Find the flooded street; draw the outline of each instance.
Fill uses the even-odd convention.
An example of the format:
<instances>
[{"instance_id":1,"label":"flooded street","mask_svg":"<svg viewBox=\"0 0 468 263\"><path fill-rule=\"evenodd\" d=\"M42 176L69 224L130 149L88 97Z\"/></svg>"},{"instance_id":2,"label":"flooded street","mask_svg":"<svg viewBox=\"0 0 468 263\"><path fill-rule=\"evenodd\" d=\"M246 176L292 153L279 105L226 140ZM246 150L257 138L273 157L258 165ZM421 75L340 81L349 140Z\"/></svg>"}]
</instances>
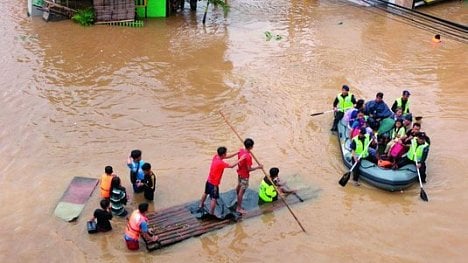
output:
<instances>
[{"instance_id":1,"label":"flooded street","mask_svg":"<svg viewBox=\"0 0 468 263\"><path fill-rule=\"evenodd\" d=\"M26 17L26 0L0 1L0 33L0 102L2 106L0 117L0 203L0 262L132 262L361 262L465 262L468 249L468 139L467 135L468 61L467 45L442 36L442 45L431 44L432 33L395 20L391 15L342 1L256 0L229 1L232 9L225 19L220 10L209 12L206 27L201 24L205 2L199 2L197 13L191 13L188 8L175 16L147 21L143 28L96 26L85 28L70 21L45 23L40 17ZM67 223L53 215L55 207L74 176L101 178L105 165L112 165L131 196L127 209L133 210L144 197L131 192L126 160L131 150L142 149L144 160L151 163L157 176L157 190L150 212L199 199L203 191L211 159L219 145L236 152L241 146L237 138L219 115L223 112L241 135L255 139L254 153L267 169L276 165L285 179L299 177L304 186L320 190L319 197L291 207L308 232L304 234L286 209L247 220L151 253L142 248L137 252L128 251L123 240L125 219L112 219L113 232L89 236L85 224L99 204L100 197L97 187L77 222ZM329 110L336 95L346 82L357 97L371 99L381 90L389 107L405 88L411 91L412 111L423 116L423 128L431 138L427 183L424 187L430 202L420 201L418 184L403 192L389 193L367 185L341 187L337 182L346 170L342 162L337 138L329 132L332 115L309 116L315 112ZM444 5L453 10L453 15L440 8L422 10L468 25L467 4L453 1ZM236 170L226 170L220 188L222 192L233 189L237 182ZM250 185L255 191L264 176L259 170L252 173ZM282 37L266 41L265 31Z\"/></svg>"}]
</instances>

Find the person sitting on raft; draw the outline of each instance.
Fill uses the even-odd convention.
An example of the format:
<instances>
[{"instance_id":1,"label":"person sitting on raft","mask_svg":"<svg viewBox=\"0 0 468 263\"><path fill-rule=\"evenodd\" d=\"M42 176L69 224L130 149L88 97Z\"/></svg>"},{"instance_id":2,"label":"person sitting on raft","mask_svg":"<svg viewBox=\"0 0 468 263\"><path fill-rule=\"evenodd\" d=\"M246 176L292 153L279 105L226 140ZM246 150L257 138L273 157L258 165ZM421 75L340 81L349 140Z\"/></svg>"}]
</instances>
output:
<instances>
[{"instance_id":1,"label":"person sitting on raft","mask_svg":"<svg viewBox=\"0 0 468 263\"><path fill-rule=\"evenodd\" d=\"M391 131L390 137L390 141L388 142L384 151L386 153L388 153L392 146L405 136L406 132L404 125L403 127L403 122L401 119L397 119L395 122L393 129Z\"/></svg>"},{"instance_id":2,"label":"person sitting on raft","mask_svg":"<svg viewBox=\"0 0 468 263\"><path fill-rule=\"evenodd\" d=\"M359 111L357 115L357 117L351 125L349 137L351 139L358 135L362 127L363 128L367 128L367 125L366 118L363 111Z\"/></svg>"},{"instance_id":3,"label":"person sitting on raft","mask_svg":"<svg viewBox=\"0 0 468 263\"><path fill-rule=\"evenodd\" d=\"M346 124L350 126L352 125L354 121L357 117L359 111L364 111L364 105L365 101L363 99L359 99L356 103L355 107L350 109L345 112L343 119Z\"/></svg>"},{"instance_id":4,"label":"person sitting on raft","mask_svg":"<svg viewBox=\"0 0 468 263\"><path fill-rule=\"evenodd\" d=\"M365 112L369 117L368 121L369 125L373 130L377 130L380 124L379 124L381 120L392 116L393 112L389 109L388 105L383 101L383 96L385 95L381 92L377 92L375 100L370 101L365 104Z\"/></svg>"},{"instance_id":5,"label":"person sitting on raft","mask_svg":"<svg viewBox=\"0 0 468 263\"><path fill-rule=\"evenodd\" d=\"M291 190L287 187L285 183L281 182L278 176L279 172L279 168L274 167L269 170L270 177L276 187L276 189L275 188L270 180L267 175L264 177L259 187L259 204L268 203L278 200L278 193L276 190L277 188L280 192L279 194L284 194L295 193L295 190Z\"/></svg>"}]
</instances>

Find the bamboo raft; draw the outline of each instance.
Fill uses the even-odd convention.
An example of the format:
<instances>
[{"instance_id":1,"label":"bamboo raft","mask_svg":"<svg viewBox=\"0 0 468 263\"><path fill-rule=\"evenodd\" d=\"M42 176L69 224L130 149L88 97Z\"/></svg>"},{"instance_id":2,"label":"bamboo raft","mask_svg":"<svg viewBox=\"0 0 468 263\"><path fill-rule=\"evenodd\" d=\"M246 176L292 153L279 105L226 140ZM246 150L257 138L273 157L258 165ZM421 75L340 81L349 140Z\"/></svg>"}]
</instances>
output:
<instances>
[{"instance_id":1,"label":"bamboo raft","mask_svg":"<svg viewBox=\"0 0 468 263\"><path fill-rule=\"evenodd\" d=\"M250 218L274 211L285 206L283 202L279 200L275 202L258 206L258 192L248 189L244 195L243 204L244 208L247 212L241 216L241 215L235 212L235 204L236 196L235 189L221 194L215 212L216 217L207 214L206 210L209 205L209 197L206 202L204 211L198 210L199 201L195 201L164 209L158 212L148 213L149 230L151 228L152 233L159 236L158 242L145 242L148 250L151 251L163 248L192 237L196 237L209 232L220 229L228 225L233 224L245 219ZM298 194L304 200L312 198L315 194L305 191L299 191ZM285 199L288 205L300 202L299 199L293 195L289 195ZM230 207L223 202L229 200Z\"/></svg>"}]
</instances>

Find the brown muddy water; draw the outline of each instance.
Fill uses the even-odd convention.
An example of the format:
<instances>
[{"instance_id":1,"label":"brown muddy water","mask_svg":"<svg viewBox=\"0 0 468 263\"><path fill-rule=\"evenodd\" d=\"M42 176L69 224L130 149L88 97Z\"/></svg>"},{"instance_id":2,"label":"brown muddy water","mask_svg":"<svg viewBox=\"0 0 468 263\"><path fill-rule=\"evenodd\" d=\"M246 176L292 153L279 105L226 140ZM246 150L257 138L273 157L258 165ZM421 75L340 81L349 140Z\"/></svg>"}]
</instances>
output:
<instances>
[{"instance_id":1,"label":"brown muddy water","mask_svg":"<svg viewBox=\"0 0 468 263\"><path fill-rule=\"evenodd\" d=\"M1 123L0 166L0 262L280 262L450 262L466 262L468 247L467 116L468 53L466 44L447 39L437 46L431 44L432 33L395 20L389 15L341 1L319 1L253 0L231 1L231 11L225 19L220 10L209 13L207 25L201 26L204 4L200 4L197 14L186 11L173 17L148 21L143 28L96 26L84 28L69 21L46 23L40 18L27 18L25 1L0 1L0 83ZM266 167L278 166L286 179L298 174L304 185L320 189L319 197L291 207L308 232L303 233L286 209L251 219L153 253L127 251L123 238L124 219L113 219L113 232L91 236L86 233L86 222L99 202L98 192L94 192L79 220L70 224L53 216L54 209L73 176L99 177L106 165L112 165L126 187L130 186L125 160L134 147L143 150L143 158L154 166L158 179L156 198L150 209L156 210L198 199L202 193L212 154L223 144L233 151L240 147L239 142L220 117L219 110L224 112L242 136L254 138L256 155ZM331 115L309 117L311 113L330 109L332 100L346 82L359 97L370 98L382 90L389 105L405 89L412 91L412 111L424 116L423 127L431 137L432 144L428 164L428 183L424 186L430 202L420 201L418 184L404 192L388 193L367 185L340 187L337 182L345 170L336 137L329 133ZM455 1L446 5L456 11L453 19L468 25L466 4ZM230 190L236 186L235 172L229 169L224 176L220 191ZM257 188L263 175L256 170L251 181L252 188ZM135 208L143 198L132 194L129 209ZM266 41L264 31L280 35L283 39ZM453 17L443 9L443 16Z\"/></svg>"}]
</instances>

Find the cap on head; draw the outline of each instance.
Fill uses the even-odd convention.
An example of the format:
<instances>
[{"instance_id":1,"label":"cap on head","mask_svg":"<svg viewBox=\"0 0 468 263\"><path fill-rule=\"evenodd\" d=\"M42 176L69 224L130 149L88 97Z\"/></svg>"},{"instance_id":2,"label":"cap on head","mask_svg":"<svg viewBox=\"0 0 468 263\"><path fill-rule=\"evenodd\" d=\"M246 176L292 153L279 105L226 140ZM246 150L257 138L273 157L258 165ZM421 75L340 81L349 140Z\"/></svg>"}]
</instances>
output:
<instances>
[{"instance_id":1,"label":"cap on head","mask_svg":"<svg viewBox=\"0 0 468 263\"><path fill-rule=\"evenodd\" d=\"M426 136L424 132L419 132L417 135L418 138L421 139L426 139Z\"/></svg>"},{"instance_id":2,"label":"cap on head","mask_svg":"<svg viewBox=\"0 0 468 263\"><path fill-rule=\"evenodd\" d=\"M411 94L408 90L404 90L402 94L404 96L410 96Z\"/></svg>"},{"instance_id":3,"label":"cap on head","mask_svg":"<svg viewBox=\"0 0 468 263\"><path fill-rule=\"evenodd\" d=\"M350 90L349 86L345 85L343 85L342 88L343 90L348 91Z\"/></svg>"}]
</instances>

